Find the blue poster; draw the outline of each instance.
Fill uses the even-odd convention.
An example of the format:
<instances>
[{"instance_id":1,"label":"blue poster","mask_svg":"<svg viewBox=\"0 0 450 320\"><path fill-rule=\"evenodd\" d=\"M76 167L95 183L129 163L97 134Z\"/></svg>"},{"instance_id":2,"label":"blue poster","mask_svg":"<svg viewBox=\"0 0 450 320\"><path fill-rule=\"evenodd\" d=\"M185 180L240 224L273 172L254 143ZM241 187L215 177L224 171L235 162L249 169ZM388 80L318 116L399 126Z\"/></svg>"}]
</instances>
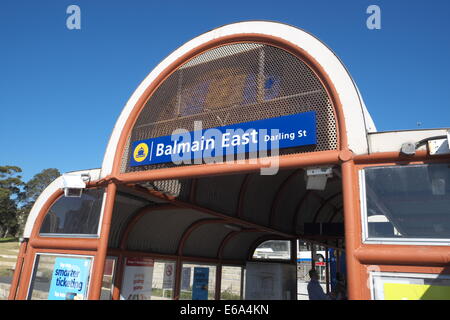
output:
<instances>
[{"instance_id":1,"label":"blue poster","mask_svg":"<svg viewBox=\"0 0 450 320\"><path fill-rule=\"evenodd\" d=\"M332 292L335 288L337 283L337 256L336 258L337 251L334 249L330 248L329 251L330 263L329 261L330 273L330 278L331 288Z\"/></svg>"},{"instance_id":2,"label":"blue poster","mask_svg":"<svg viewBox=\"0 0 450 320\"><path fill-rule=\"evenodd\" d=\"M231 125L206 129L201 129L200 121L195 127L195 131L180 130L172 135L137 141L132 142L131 151L130 166L138 166L172 162L176 164L202 164L204 159L221 158L231 155L234 160L234 155L249 153L256 153L258 158L267 156L267 152L285 148L295 147L316 144L316 113L312 111L297 114L235 124Z\"/></svg>"},{"instance_id":3,"label":"blue poster","mask_svg":"<svg viewBox=\"0 0 450 320\"><path fill-rule=\"evenodd\" d=\"M194 274L192 292L192 300L208 300L208 292L209 272L209 268L203 267L195 267L194 270Z\"/></svg>"},{"instance_id":4,"label":"blue poster","mask_svg":"<svg viewBox=\"0 0 450 320\"><path fill-rule=\"evenodd\" d=\"M73 258L57 257L55 261L48 298L50 300L81 300L86 299L88 280L90 271L91 259L81 258Z\"/></svg>"}]
</instances>

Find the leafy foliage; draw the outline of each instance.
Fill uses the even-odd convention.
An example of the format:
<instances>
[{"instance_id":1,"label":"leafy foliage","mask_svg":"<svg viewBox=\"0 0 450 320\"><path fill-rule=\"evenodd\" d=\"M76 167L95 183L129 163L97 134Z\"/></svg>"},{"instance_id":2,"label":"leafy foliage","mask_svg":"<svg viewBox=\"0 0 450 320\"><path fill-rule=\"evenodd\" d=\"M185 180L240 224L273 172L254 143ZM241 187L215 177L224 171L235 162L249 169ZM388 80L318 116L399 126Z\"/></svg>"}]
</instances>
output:
<instances>
[{"instance_id":1,"label":"leafy foliage","mask_svg":"<svg viewBox=\"0 0 450 320\"><path fill-rule=\"evenodd\" d=\"M0 237L6 237L10 235L14 235L18 229L18 218L17 216L19 203L23 200L24 195L21 189L25 185L18 174L23 171L18 166L0 166Z\"/></svg>"},{"instance_id":2,"label":"leafy foliage","mask_svg":"<svg viewBox=\"0 0 450 320\"><path fill-rule=\"evenodd\" d=\"M0 166L0 238L11 237L16 237L22 233L28 215L34 203L42 191L54 180L61 174L57 169L46 169L36 175L26 183L22 181L20 174L22 170L19 166Z\"/></svg>"}]
</instances>

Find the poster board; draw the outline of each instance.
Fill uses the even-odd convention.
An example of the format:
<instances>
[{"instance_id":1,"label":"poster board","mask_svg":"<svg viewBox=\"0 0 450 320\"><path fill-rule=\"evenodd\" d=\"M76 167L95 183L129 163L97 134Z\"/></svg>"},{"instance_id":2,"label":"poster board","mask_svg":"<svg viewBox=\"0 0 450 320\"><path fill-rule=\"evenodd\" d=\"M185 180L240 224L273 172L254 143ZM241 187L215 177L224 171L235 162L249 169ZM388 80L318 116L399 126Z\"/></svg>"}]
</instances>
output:
<instances>
[{"instance_id":1,"label":"poster board","mask_svg":"<svg viewBox=\"0 0 450 320\"><path fill-rule=\"evenodd\" d=\"M194 267L194 274L192 290L192 300L208 300L208 294L209 272L209 268L205 267Z\"/></svg>"},{"instance_id":2,"label":"poster board","mask_svg":"<svg viewBox=\"0 0 450 320\"><path fill-rule=\"evenodd\" d=\"M151 300L154 260L149 258L139 257L129 257L125 259L125 264L123 280L120 296L120 300Z\"/></svg>"},{"instance_id":3,"label":"poster board","mask_svg":"<svg viewBox=\"0 0 450 320\"><path fill-rule=\"evenodd\" d=\"M450 275L431 274L382 272L372 272L370 275L370 282L372 299L377 300L450 300Z\"/></svg>"},{"instance_id":4,"label":"poster board","mask_svg":"<svg viewBox=\"0 0 450 320\"><path fill-rule=\"evenodd\" d=\"M82 300L87 299L87 291L91 267L91 258L56 257L54 265L48 297L49 300Z\"/></svg>"},{"instance_id":5,"label":"poster board","mask_svg":"<svg viewBox=\"0 0 450 320\"><path fill-rule=\"evenodd\" d=\"M297 300L297 266L292 264L268 262L247 262L246 266L245 289L245 300Z\"/></svg>"}]
</instances>

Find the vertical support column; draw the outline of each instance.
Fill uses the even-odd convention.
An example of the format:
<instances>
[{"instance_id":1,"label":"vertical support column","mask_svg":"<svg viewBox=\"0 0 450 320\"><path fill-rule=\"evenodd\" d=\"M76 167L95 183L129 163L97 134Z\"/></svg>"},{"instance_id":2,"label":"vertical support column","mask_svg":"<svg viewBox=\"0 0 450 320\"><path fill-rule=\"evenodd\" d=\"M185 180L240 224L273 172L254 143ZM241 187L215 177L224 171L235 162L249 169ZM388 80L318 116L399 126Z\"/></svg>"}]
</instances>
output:
<instances>
[{"instance_id":1,"label":"vertical support column","mask_svg":"<svg viewBox=\"0 0 450 320\"><path fill-rule=\"evenodd\" d=\"M216 275L215 294L215 300L220 300L221 292L221 287L222 269L222 263L220 262L216 267Z\"/></svg>"},{"instance_id":2,"label":"vertical support column","mask_svg":"<svg viewBox=\"0 0 450 320\"><path fill-rule=\"evenodd\" d=\"M27 241L21 239L21 242L18 255L13 277L10 288L9 297L8 295L8 300L14 300L16 297L16 293L18 288L19 280L21 275L23 262L24 262L24 258L27 246Z\"/></svg>"},{"instance_id":3,"label":"vertical support column","mask_svg":"<svg viewBox=\"0 0 450 320\"><path fill-rule=\"evenodd\" d=\"M30 284L34 266L36 250L31 246L30 242L28 242L27 251L24 257L21 275L20 276L20 280L15 299L20 300L26 300L27 298L29 286Z\"/></svg>"},{"instance_id":4,"label":"vertical support column","mask_svg":"<svg viewBox=\"0 0 450 320\"><path fill-rule=\"evenodd\" d=\"M112 296L112 300L120 300L120 293L122 286L123 281L124 263L124 258L123 251L121 248L121 252L119 255L117 259L117 266L115 269L116 274L114 278L114 287Z\"/></svg>"},{"instance_id":5,"label":"vertical support column","mask_svg":"<svg viewBox=\"0 0 450 320\"><path fill-rule=\"evenodd\" d=\"M176 261L175 274L175 279L174 294L173 296L174 300L179 300L180 298L181 286L182 266L182 261L180 256L178 256Z\"/></svg>"},{"instance_id":6,"label":"vertical support column","mask_svg":"<svg viewBox=\"0 0 450 320\"><path fill-rule=\"evenodd\" d=\"M117 187L113 182L108 185L106 192L106 201L102 217L102 223L100 235L99 244L95 257L93 267L92 278L90 283L90 287L89 300L98 300L100 299L103 276L108 244L109 235L113 210L114 206L115 199Z\"/></svg>"},{"instance_id":7,"label":"vertical support column","mask_svg":"<svg viewBox=\"0 0 450 320\"><path fill-rule=\"evenodd\" d=\"M291 247L290 245L291 253L291 262L295 267L295 296L290 299L293 300L298 300L298 265L297 258L298 244L298 240L297 238L293 240L291 240Z\"/></svg>"},{"instance_id":8,"label":"vertical support column","mask_svg":"<svg viewBox=\"0 0 450 320\"><path fill-rule=\"evenodd\" d=\"M298 240L296 238L295 240L291 240L290 251L291 259L291 263L296 265L297 266L297 242Z\"/></svg>"},{"instance_id":9,"label":"vertical support column","mask_svg":"<svg viewBox=\"0 0 450 320\"><path fill-rule=\"evenodd\" d=\"M342 175L344 210L344 215L346 259L347 280L348 298L352 300L362 299L360 287L363 286L360 270L360 264L354 254L356 250L360 245L360 220L358 217L358 210L357 206L359 197L357 190L357 180L354 162L350 156L350 159L343 159L342 168Z\"/></svg>"}]
</instances>

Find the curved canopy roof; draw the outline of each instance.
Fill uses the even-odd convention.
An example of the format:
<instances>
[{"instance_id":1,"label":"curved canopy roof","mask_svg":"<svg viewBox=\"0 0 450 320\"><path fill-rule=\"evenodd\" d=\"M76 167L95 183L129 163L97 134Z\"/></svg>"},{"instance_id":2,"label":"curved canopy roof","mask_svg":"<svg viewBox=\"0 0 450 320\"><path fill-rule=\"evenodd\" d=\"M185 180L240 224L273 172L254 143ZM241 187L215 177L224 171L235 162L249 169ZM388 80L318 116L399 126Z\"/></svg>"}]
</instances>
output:
<instances>
[{"instance_id":1,"label":"curved canopy roof","mask_svg":"<svg viewBox=\"0 0 450 320\"><path fill-rule=\"evenodd\" d=\"M254 248L260 243L269 239L294 239L298 237L326 244L332 247L341 246L342 242L337 242L342 236L309 235L306 225L334 223L338 225L343 223L343 209L341 183L337 172L327 183L327 187L324 191L307 190L303 169L281 171L275 176L262 176L255 173L180 180L167 180L145 184L146 190L141 186L134 188L122 186L114 209L109 242L109 247L158 254L181 255L187 257L199 257L242 262L250 258ZM132 205L129 198L131 194L141 199Z\"/></svg>"}]
</instances>

